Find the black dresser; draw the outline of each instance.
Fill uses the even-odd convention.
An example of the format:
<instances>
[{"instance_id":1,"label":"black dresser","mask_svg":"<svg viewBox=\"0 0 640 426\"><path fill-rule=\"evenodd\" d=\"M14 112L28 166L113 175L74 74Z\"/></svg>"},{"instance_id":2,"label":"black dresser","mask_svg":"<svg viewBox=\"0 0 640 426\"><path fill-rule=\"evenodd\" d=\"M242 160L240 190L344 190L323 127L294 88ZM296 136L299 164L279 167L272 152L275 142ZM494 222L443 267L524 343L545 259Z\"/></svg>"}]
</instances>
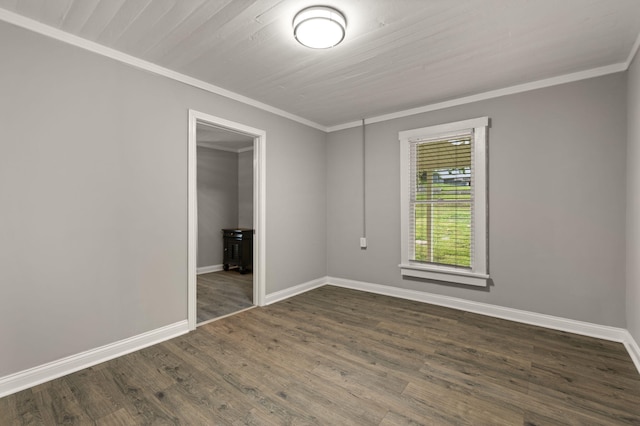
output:
<instances>
[{"instance_id":1,"label":"black dresser","mask_svg":"<svg viewBox=\"0 0 640 426\"><path fill-rule=\"evenodd\" d=\"M232 266L237 266L239 272L243 274L252 270L253 262L253 239L254 229L236 228L238 229L223 229L223 268L226 272Z\"/></svg>"}]
</instances>

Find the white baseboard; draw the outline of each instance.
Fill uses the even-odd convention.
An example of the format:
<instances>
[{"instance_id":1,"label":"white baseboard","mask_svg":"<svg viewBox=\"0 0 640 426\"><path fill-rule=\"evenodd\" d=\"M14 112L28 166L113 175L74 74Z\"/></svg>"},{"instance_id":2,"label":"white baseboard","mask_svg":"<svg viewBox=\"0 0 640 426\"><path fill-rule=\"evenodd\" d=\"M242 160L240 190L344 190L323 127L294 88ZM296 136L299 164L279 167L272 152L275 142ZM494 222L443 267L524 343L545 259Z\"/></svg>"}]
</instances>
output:
<instances>
[{"instance_id":1,"label":"white baseboard","mask_svg":"<svg viewBox=\"0 0 640 426\"><path fill-rule=\"evenodd\" d=\"M26 370L0 378L0 398L54 379L141 349L181 335L188 332L188 321L184 320L138 335L51 362Z\"/></svg>"},{"instance_id":2,"label":"white baseboard","mask_svg":"<svg viewBox=\"0 0 640 426\"><path fill-rule=\"evenodd\" d=\"M331 285L395 297L437 305L523 323L611 341L626 343L630 336L627 330L620 328L606 326L548 315L483 303L452 297L382 285L344 279L328 277L327 281Z\"/></svg>"},{"instance_id":3,"label":"white baseboard","mask_svg":"<svg viewBox=\"0 0 640 426\"><path fill-rule=\"evenodd\" d=\"M640 373L640 348L638 344L630 333L626 330L626 338L624 342L626 348L639 373Z\"/></svg>"},{"instance_id":4,"label":"white baseboard","mask_svg":"<svg viewBox=\"0 0 640 426\"><path fill-rule=\"evenodd\" d=\"M543 327L623 343L640 374L640 348L629 332L625 329L600 325L558 317L482 303L446 296L376 284L332 277L324 277L266 295L266 306L326 285L330 285L427 303ZM0 378L0 398L54 379L187 333L188 329L188 322L184 320L126 339Z\"/></svg>"},{"instance_id":5,"label":"white baseboard","mask_svg":"<svg viewBox=\"0 0 640 426\"><path fill-rule=\"evenodd\" d=\"M224 265L221 264L217 265L212 265L208 266L200 267L197 268L196 273L197 275L214 272L222 271L223 270L223 266Z\"/></svg>"},{"instance_id":6,"label":"white baseboard","mask_svg":"<svg viewBox=\"0 0 640 426\"><path fill-rule=\"evenodd\" d=\"M272 293L266 295L265 300L265 305L269 305L286 299L306 292L325 285L327 284L327 277L323 277L321 278L297 285L293 287Z\"/></svg>"}]
</instances>

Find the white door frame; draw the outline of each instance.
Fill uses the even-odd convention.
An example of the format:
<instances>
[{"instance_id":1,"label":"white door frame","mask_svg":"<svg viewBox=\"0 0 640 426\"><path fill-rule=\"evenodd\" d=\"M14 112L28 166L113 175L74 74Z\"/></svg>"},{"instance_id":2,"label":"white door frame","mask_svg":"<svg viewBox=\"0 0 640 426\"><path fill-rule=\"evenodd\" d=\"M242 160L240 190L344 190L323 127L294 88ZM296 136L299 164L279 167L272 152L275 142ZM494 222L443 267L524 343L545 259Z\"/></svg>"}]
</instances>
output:
<instances>
[{"instance_id":1,"label":"white door frame","mask_svg":"<svg viewBox=\"0 0 640 426\"><path fill-rule=\"evenodd\" d=\"M266 162L266 132L255 128L190 109L189 114L188 159L188 292L188 325L190 330L195 330L197 323L197 308L196 304L197 286L197 244L198 236L197 213L197 134L196 130L198 122L212 125L248 135L254 138L254 155L253 159L254 175L254 206L253 223L255 232L254 236L253 255L254 262L253 267L253 304L259 306L264 306L266 289L265 280L265 233L266 213L265 204L266 172L265 168Z\"/></svg>"}]
</instances>

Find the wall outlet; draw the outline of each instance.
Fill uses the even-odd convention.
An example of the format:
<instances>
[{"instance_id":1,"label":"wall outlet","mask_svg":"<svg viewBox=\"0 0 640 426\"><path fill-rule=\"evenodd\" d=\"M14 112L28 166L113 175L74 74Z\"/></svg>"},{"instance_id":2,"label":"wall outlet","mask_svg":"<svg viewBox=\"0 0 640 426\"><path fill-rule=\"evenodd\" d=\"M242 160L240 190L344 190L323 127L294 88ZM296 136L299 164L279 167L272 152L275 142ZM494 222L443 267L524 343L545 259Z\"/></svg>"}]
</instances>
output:
<instances>
[{"instance_id":1,"label":"wall outlet","mask_svg":"<svg viewBox=\"0 0 640 426\"><path fill-rule=\"evenodd\" d=\"M361 237L363 238L360 238L360 248L366 248L367 246L367 242L365 237Z\"/></svg>"}]
</instances>

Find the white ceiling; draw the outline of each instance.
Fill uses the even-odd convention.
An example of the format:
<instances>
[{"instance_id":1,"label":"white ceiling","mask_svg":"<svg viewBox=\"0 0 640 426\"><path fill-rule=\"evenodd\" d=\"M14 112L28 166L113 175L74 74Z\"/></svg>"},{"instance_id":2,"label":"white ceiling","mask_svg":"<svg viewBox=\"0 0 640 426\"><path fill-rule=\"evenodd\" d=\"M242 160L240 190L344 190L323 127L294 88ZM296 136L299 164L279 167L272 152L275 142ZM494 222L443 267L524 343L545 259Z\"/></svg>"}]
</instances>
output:
<instances>
[{"instance_id":1,"label":"white ceiling","mask_svg":"<svg viewBox=\"0 0 640 426\"><path fill-rule=\"evenodd\" d=\"M48 25L220 87L326 126L333 126L360 119L431 104L552 77L628 62L640 31L640 0L330 0L317 2L309 0L0 0L0 7ZM298 10L316 4L335 6L344 13L348 20L347 36L341 45L329 50L310 50L298 44L291 35L291 21Z\"/></svg>"}]
</instances>

